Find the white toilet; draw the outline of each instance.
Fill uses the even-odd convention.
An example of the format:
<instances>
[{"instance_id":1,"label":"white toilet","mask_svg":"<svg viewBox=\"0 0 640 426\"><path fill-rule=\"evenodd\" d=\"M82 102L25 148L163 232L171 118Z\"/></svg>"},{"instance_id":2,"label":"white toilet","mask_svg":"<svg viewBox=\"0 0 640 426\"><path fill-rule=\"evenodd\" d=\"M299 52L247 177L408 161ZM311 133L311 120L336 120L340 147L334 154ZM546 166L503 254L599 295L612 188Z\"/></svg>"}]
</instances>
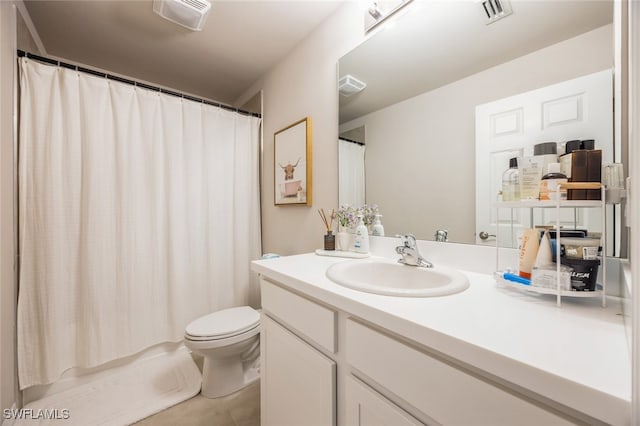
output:
<instances>
[{"instance_id":1,"label":"white toilet","mask_svg":"<svg viewBox=\"0 0 640 426\"><path fill-rule=\"evenodd\" d=\"M199 318L191 322L186 328L184 339L185 346L194 352L204 357L202 385L201 394L208 398L216 398L228 395L245 387L259 379L259 347L260 313L247 305L218 311Z\"/></svg>"}]
</instances>

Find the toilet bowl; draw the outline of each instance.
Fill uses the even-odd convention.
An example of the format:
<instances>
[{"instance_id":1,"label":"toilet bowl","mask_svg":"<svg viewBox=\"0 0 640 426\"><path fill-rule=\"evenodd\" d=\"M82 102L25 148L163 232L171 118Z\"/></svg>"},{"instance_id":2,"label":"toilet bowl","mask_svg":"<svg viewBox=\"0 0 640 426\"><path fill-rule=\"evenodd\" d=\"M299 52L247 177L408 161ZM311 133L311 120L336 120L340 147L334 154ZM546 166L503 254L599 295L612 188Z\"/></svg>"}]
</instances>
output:
<instances>
[{"instance_id":1,"label":"toilet bowl","mask_svg":"<svg viewBox=\"0 0 640 426\"><path fill-rule=\"evenodd\" d=\"M186 328L184 338L185 346L195 353L202 355L204 359L202 385L202 395L208 398L216 398L228 395L245 387L259 379L259 346L260 316L259 312L248 306L225 309L209 314L192 321Z\"/></svg>"}]
</instances>

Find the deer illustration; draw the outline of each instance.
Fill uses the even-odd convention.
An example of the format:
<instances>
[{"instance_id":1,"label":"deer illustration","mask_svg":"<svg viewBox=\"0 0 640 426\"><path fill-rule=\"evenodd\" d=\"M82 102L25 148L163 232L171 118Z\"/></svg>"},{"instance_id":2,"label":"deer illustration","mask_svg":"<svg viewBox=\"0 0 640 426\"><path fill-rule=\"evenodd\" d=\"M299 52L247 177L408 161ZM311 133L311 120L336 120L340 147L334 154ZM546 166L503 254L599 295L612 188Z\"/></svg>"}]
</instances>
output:
<instances>
[{"instance_id":1,"label":"deer illustration","mask_svg":"<svg viewBox=\"0 0 640 426\"><path fill-rule=\"evenodd\" d=\"M291 164L290 162L284 166L282 164L278 163L279 165L283 170L285 174L285 178L284 176L285 181L290 180L292 180L294 176L295 167L298 165L301 158L298 158L297 162L295 164Z\"/></svg>"}]
</instances>

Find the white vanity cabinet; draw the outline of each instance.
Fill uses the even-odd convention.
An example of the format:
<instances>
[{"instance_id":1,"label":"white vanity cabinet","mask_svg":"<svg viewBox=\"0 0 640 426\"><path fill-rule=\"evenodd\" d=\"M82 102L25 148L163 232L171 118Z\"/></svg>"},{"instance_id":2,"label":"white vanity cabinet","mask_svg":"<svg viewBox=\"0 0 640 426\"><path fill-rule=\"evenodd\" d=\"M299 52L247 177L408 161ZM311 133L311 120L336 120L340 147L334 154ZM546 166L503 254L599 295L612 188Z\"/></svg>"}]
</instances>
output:
<instances>
[{"instance_id":1,"label":"white vanity cabinet","mask_svg":"<svg viewBox=\"0 0 640 426\"><path fill-rule=\"evenodd\" d=\"M261 279L263 313L261 319L261 426L268 426L330 426L336 424L336 362L315 349L309 342L329 350L335 350L335 312L281 288L266 280ZM295 328L297 335L285 327Z\"/></svg>"},{"instance_id":2,"label":"white vanity cabinet","mask_svg":"<svg viewBox=\"0 0 640 426\"><path fill-rule=\"evenodd\" d=\"M261 394L262 426L304 426L319 425L360 426L471 425L512 426L542 425L546 426L580 424L570 417L495 382L486 378L469 366L464 366L428 348L428 342L415 343L383 328L369 324L363 319L324 304L302 294L289 291L285 286L261 277L262 303L263 307L261 343L262 369Z\"/></svg>"}]
</instances>

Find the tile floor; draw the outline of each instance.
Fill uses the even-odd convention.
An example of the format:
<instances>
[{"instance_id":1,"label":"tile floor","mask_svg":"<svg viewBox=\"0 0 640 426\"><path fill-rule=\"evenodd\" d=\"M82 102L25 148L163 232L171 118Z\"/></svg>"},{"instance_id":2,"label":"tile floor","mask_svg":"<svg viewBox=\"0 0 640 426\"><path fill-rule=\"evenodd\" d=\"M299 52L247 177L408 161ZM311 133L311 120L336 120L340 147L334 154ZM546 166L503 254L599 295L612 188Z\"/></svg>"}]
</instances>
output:
<instances>
[{"instance_id":1,"label":"tile floor","mask_svg":"<svg viewBox=\"0 0 640 426\"><path fill-rule=\"evenodd\" d=\"M199 394L192 398L149 417L134 424L138 426L231 426L260 426L260 382L258 381L247 388L223 398L209 399L204 397Z\"/></svg>"}]
</instances>

